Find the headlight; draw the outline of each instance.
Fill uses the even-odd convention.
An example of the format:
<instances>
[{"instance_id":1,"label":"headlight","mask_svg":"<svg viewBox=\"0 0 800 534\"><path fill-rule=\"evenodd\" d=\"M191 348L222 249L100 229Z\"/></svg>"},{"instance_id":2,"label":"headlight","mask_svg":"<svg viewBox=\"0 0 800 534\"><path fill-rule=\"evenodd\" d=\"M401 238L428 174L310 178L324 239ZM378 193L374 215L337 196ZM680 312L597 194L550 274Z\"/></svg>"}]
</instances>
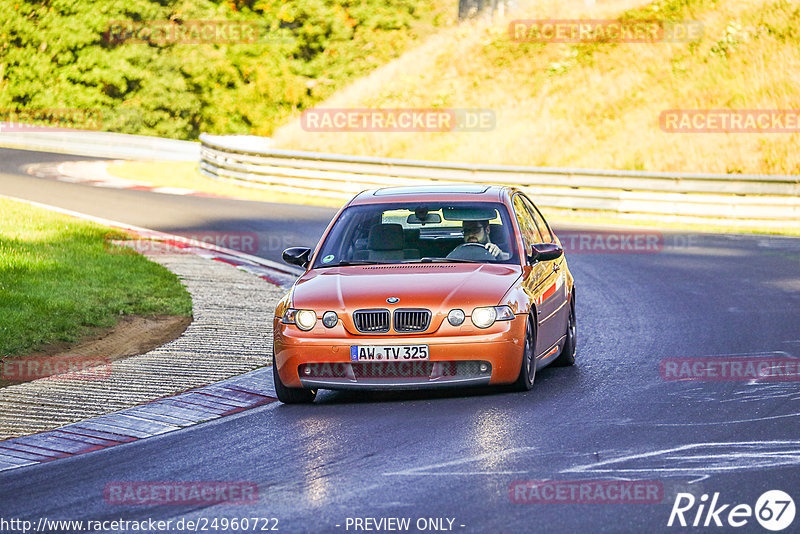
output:
<instances>
[{"instance_id":1,"label":"headlight","mask_svg":"<svg viewBox=\"0 0 800 534\"><path fill-rule=\"evenodd\" d=\"M474 325L480 328L488 328L497 321L512 320L514 316L513 312L509 306L498 306L496 307L485 307L475 308L472 313L471 318Z\"/></svg>"},{"instance_id":2,"label":"headlight","mask_svg":"<svg viewBox=\"0 0 800 534\"><path fill-rule=\"evenodd\" d=\"M331 328L335 327L338 322L338 315L333 311L328 311L323 314L322 322L327 328Z\"/></svg>"},{"instance_id":3,"label":"headlight","mask_svg":"<svg viewBox=\"0 0 800 534\"><path fill-rule=\"evenodd\" d=\"M459 326L464 322L465 318L465 314L463 310L459 309L454 309L449 312L447 319L449 323L453 326Z\"/></svg>"},{"instance_id":4,"label":"headlight","mask_svg":"<svg viewBox=\"0 0 800 534\"><path fill-rule=\"evenodd\" d=\"M309 310L299 310L290 308L283 314L282 323L287 324L295 324L302 330L307 331L312 329L315 325L317 320L315 311Z\"/></svg>"},{"instance_id":5,"label":"headlight","mask_svg":"<svg viewBox=\"0 0 800 534\"><path fill-rule=\"evenodd\" d=\"M311 330L315 325L317 320L315 312L311 310L299 310L295 316L295 320L298 327L303 330Z\"/></svg>"},{"instance_id":6,"label":"headlight","mask_svg":"<svg viewBox=\"0 0 800 534\"><path fill-rule=\"evenodd\" d=\"M489 328L495 321L497 313L494 307L484 307L482 308L477 308L473 310L471 318L474 325L480 328Z\"/></svg>"}]
</instances>

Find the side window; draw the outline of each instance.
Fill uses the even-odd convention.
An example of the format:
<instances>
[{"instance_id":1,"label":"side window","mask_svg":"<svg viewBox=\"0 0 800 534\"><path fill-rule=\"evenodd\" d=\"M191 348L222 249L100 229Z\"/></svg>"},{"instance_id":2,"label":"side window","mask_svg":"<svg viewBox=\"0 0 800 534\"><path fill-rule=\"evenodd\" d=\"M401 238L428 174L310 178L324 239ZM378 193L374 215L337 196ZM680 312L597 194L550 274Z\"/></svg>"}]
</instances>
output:
<instances>
[{"instance_id":1,"label":"side window","mask_svg":"<svg viewBox=\"0 0 800 534\"><path fill-rule=\"evenodd\" d=\"M549 228L540 212L527 197L522 197L527 208L540 232L540 234L543 238L541 242L549 243L553 241L552 233Z\"/></svg>"},{"instance_id":2,"label":"side window","mask_svg":"<svg viewBox=\"0 0 800 534\"><path fill-rule=\"evenodd\" d=\"M541 242L541 236L531 215L525 205L521 195L516 195L513 199L513 203L515 214L519 224L525 243L527 249L533 244ZM530 253L530 250L526 250L526 254Z\"/></svg>"}]
</instances>

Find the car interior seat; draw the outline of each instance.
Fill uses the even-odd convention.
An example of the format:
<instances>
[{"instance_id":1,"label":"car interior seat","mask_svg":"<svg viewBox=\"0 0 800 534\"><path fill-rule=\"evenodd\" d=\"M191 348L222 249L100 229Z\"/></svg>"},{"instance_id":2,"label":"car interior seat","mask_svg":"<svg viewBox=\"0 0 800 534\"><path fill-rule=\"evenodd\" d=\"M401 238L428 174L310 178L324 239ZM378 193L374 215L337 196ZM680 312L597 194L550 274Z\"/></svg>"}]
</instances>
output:
<instances>
[{"instance_id":1,"label":"car interior seat","mask_svg":"<svg viewBox=\"0 0 800 534\"><path fill-rule=\"evenodd\" d=\"M420 238L420 228L410 228L404 230L404 259L418 259L421 257L419 248Z\"/></svg>"},{"instance_id":2,"label":"car interior seat","mask_svg":"<svg viewBox=\"0 0 800 534\"><path fill-rule=\"evenodd\" d=\"M368 240L368 245L366 251L358 251L356 259L372 261L380 261L403 260L405 256L404 253L404 236L402 224L375 224L370 228Z\"/></svg>"},{"instance_id":3,"label":"car interior seat","mask_svg":"<svg viewBox=\"0 0 800 534\"><path fill-rule=\"evenodd\" d=\"M490 224L489 233L490 241L498 246L503 252L511 252L508 237L508 232L502 225L496 224Z\"/></svg>"}]
</instances>

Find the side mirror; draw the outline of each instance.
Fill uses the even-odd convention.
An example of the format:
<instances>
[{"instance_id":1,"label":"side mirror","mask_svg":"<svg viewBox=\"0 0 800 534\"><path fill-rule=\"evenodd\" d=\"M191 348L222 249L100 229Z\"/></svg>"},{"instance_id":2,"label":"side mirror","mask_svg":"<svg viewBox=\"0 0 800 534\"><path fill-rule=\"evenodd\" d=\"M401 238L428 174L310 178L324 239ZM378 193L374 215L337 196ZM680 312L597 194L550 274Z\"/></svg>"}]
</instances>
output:
<instances>
[{"instance_id":1,"label":"side mirror","mask_svg":"<svg viewBox=\"0 0 800 534\"><path fill-rule=\"evenodd\" d=\"M528 262L532 264L538 261L549 261L557 259L563 255L563 248L559 245L555 243L539 243L531 246L531 252L528 256Z\"/></svg>"},{"instance_id":2,"label":"side mirror","mask_svg":"<svg viewBox=\"0 0 800 534\"><path fill-rule=\"evenodd\" d=\"M282 258L286 263L299 266L304 268L308 265L311 249L306 247L292 247L283 251Z\"/></svg>"}]
</instances>

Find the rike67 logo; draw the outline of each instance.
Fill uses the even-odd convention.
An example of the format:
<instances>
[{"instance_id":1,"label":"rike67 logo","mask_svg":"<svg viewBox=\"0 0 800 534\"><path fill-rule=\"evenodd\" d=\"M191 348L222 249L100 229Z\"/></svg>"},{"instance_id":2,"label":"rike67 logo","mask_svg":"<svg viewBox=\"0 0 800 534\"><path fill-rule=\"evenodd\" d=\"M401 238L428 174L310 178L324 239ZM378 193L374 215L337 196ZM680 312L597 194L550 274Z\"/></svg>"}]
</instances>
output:
<instances>
[{"instance_id":1,"label":"rike67 logo","mask_svg":"<svg viewBox=\"0 0 800 534\"><path fill-rule=\"evenodd\" d=\"M746 526L754 516L758 523L764 528L771 531L783 531L793 523L796 511L794 502L791 496L781 490L771 490L762 494L757 500L754 508L747 504L733 504L720 502L720 493L715 491L709 503L709 495L703 494L698 501L691 493L677 493L670 515L667 526L718 527L736 528Z\"/></svg>"}]
</instances>

